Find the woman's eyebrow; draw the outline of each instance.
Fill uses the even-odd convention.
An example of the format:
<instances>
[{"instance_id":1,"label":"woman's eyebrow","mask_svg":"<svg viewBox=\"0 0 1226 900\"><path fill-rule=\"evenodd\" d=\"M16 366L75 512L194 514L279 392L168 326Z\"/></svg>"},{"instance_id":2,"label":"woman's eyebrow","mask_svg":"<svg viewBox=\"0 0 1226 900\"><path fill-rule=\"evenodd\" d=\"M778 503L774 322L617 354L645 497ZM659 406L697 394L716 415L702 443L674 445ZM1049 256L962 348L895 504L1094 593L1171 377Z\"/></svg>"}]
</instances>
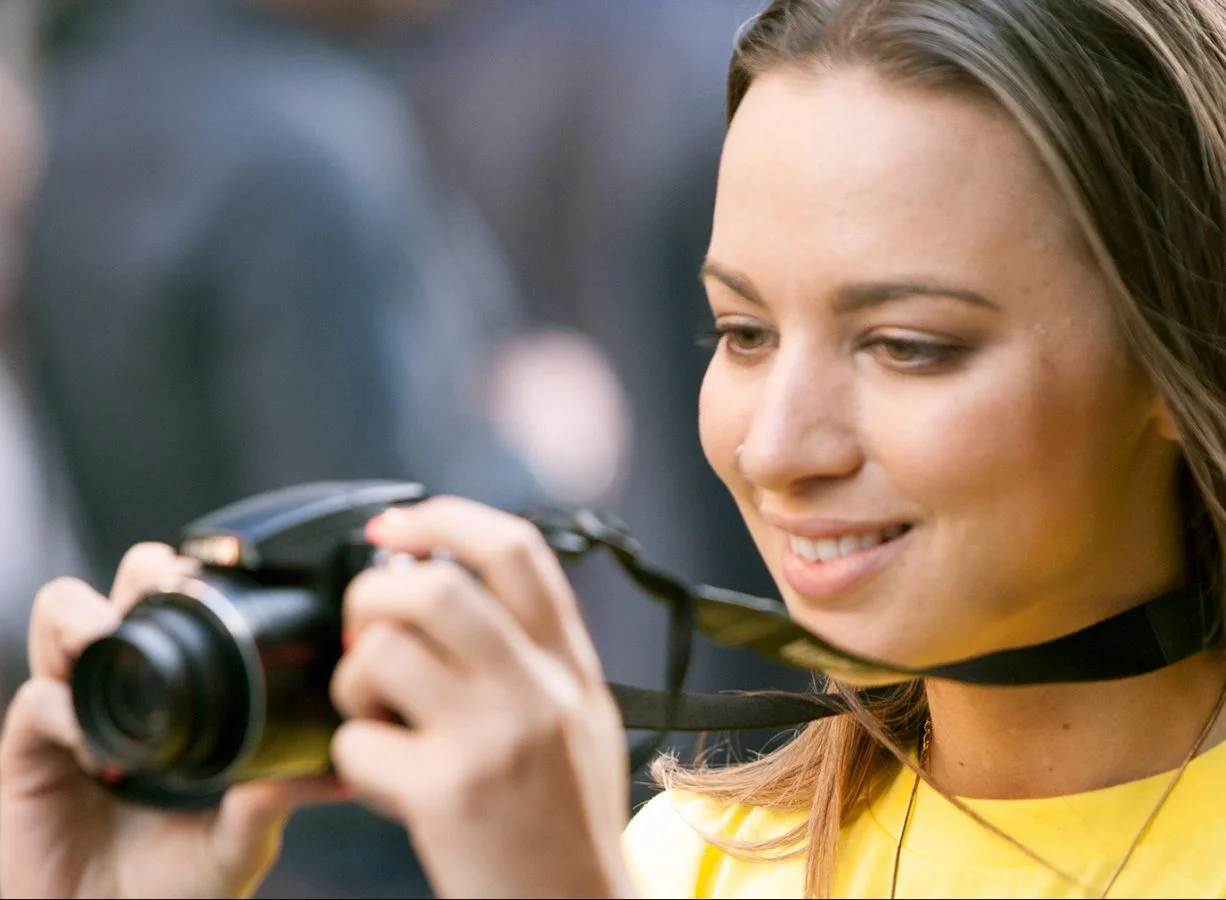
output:
<instances>
[{"instance_id":1,"label":"woman's eyebrow","mask_svg":"<svg viewBox=\"0 0 1226 900\"><path fill-rule=\"evenodd\" d=\"M764 305L763 298L747 277L739 273L724 268L709 258L703 262L699 274L700 281L712 277L748 301L760 305Z\"/></svg>"},{"instance_id":2,"label":"woman's eyebrow","mask_svg":"<svg viewBox=\"0 0 1226 900\"><path fill-rule=\"evenodd\" d=\"M922 281L874 282L846 284L837 291L832 307L837 314L858 311L891 302L920 296L945 297L962 301L986 309L999 310L998 306L979 293L971 290Z\"/></svg>"},{"instance_id":3,"label":"woman's eyebrow","mask_svg":"<svg viewBox=\"0 0 1226 900\"><path fill-rule=\"evenodd\" d=\"M836 292L832 308L835 313L856 312L890 302L921 296L946 297L988 309L999 310L998 306L979 293L968 289L949 286L933 282L916 280L895 282L860 282L843 285ZM749 278L738 272L726 268L707 258L700 268L700 281L712 277L751 303L765 305L762 296Z\"/></svg>"}]
</instances>

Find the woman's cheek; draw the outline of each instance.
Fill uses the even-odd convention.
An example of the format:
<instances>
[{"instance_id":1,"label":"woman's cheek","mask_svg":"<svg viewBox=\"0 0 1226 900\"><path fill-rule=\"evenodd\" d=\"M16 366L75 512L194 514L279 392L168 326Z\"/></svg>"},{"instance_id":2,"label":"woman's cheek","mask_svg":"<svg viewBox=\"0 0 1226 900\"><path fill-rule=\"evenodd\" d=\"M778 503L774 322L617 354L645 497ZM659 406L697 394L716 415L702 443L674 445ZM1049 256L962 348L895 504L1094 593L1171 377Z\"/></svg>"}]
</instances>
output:
<instances>
[{"instance_id":1,"label":"woman's cheek","mask_svg":"<svg viewBox=\"0 0 1226 900\"><path fill-rule=\"evenodd\" d=\"M977 366L972 372L902 382L896 379L866 387L859 393L859 432L867 456L887 472L895 488L905 497L924 506L939 506L971 489L990 497L994 481L1012 482L1034 462L1035 399L1031 393L1018 387L1019 381L1024 384L1025 367L1003 365L1008 359L994 360Z\"/></svg>"},{"instance_id":2,"label":"woman's cheek","mask_svg":"<svg viewBox=\"0 0 1226 900\"><path fill-rule=\"evenodd\" d=\"M725 365L717 358L712 361L703 380L699 396L699 435L704 454L709 464L721 480L732 489L737 482L735 458L737 448L744 440L749 424L744 412L743 388L738 390L725 370Z\"/></svg>"}]
</instances>

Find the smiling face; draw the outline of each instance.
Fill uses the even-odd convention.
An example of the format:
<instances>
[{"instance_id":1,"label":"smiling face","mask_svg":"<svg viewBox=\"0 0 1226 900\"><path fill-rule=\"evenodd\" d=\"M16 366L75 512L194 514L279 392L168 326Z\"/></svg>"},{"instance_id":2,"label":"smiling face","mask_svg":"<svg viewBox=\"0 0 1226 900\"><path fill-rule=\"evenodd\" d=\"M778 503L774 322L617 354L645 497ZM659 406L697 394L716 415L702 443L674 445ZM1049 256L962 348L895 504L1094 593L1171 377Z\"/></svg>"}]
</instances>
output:
<instances>
[{"instance_id":1,"label":"smiling face","mask_svg":"<svg viewBox=\"0 0 1226 900\"><path fill-rule=\"evenodd\" d=\"M712 239L703 275L721 338L704 382L700 405L701 435L707 458L734 496L795 620L838 646L899 665L924 666L1047 640L1105 618L1178 582L1183 568L1175 476L1178 449L1173 428L1153 387L1128 357L1113 327L1104 281L1082 247L1068 211L1019 128L986 101L888 83L864 68L817 73L782 67L757 78L732 120L721 165Z\"/></svg>"}]
</instances>

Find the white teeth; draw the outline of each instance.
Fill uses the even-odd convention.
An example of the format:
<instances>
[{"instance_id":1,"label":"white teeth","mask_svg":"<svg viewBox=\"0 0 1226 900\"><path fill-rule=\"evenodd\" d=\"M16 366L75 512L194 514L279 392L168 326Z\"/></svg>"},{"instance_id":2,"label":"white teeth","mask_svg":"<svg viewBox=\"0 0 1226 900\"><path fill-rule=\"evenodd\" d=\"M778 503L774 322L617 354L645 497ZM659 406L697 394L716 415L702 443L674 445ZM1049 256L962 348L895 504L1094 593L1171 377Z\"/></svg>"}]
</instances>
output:
<instances>
[{"instance_id":1,"label":"white teeth","mask_svg":"<svg viewBox=\"0 0 1226 900\"><path fill-rule=\"evenodd\" d=\"M892 525L880 531L830 538L810 539L795 535L789 535L789 544L792 551L806 560L817 562L827 562L858 551L870 549L899 536L907 529L905 525Z\"/></svg>"},{"instance_id":2,"label":"white teeth","mask_svg":"<svg viewBox=\"0 0 1226 900\"><path fill-rule=\"evenodd\" d=\"M793 553L806 559L812 561L816 561L816 554L811 541L795 536L789 536L789 546Z\"/></svg>"},{"instance_id":3,"label":"white teeth","mask_svg":"<svg viewBox=\"0 0 1226 900\"><path fill-rule=\"evenodd\" d=\"M818 561L825 562L836 558L840 555L839 548L839 539L832 539L824 538L813 541L816 551L816 557Z\"/></svg>"}]
</instances>

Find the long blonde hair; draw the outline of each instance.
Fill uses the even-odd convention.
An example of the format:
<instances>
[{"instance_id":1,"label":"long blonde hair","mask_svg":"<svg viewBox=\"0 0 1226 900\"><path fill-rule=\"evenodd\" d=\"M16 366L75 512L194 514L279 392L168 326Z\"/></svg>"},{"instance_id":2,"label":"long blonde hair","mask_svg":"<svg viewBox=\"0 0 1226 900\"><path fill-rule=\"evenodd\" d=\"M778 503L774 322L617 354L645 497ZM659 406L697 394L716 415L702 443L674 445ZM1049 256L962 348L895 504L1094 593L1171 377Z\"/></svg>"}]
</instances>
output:
<instances>
[{"instance_id":1,"label":"long blonde hair","mask_svg":"<svg viewBox=\"0 0 1226 900\"><path fill-rule=\"evenodd\" d=\"M741 30L728 75L727 108L729 122L756 77L778 67L868 66L894 82L986 98L1010 114L1032 143L1078 222L1083 240L1111 289L1114 315L1121 339L1161 393L1179 428L1182 445L1181 494L1194 568L1217 586L1223 583L1223 538L1226 526L1226 0L775 0ZM927 713L923 683L911 681L881 703L809 725L788 744L751 762L733 766L681 768L670 760L660 760L653 772L662 783L739 803L780 810L808 810L807 823L778 838L740 849L774 856L805 853L807 894L829 896L841 827L887 783ZM826 689L849 693L847 688L831 682Z\"/></svg>"}]
</instances>

